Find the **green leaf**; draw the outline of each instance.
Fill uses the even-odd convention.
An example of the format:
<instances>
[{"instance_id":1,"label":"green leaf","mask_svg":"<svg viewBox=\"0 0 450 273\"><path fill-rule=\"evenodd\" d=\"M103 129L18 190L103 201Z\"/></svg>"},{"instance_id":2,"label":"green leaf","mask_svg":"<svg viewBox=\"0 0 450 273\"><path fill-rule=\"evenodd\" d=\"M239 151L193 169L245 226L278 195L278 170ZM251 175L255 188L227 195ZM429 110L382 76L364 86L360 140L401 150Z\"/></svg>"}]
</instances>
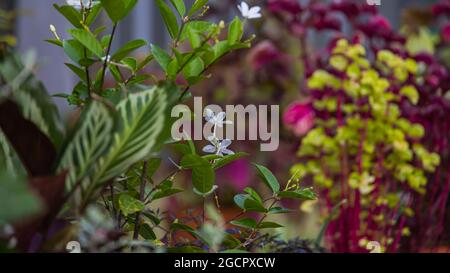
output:
<instances>
[{"instance_id":1,"label":"green leaf","mask_svg":"<svg viewBox=\"0 0 450 273\"><path fill-rule=\"evenodd\" d=\"M158 190L152 197L152 201L164 198L184 191L181 189L172 188L170 189Z\"/></svg>"},{"instance_id":2,"label":"green leaf","mask_svg":"<svg viewBox=\"0 0 450 273\"><path fill-rule=\"evenodd\" d=\"M269 213L274 214L279 214L290 213L294 211L295 210L287 209L289 208L277 207L272 207L269 211Z\"/></svg>"},{"instance_id":3,"label":"green leaf","mask_svg":"<svg viewBox=\"0 0 450 273\"><path fill-rule=\"evenodd\" d=\"M78 28L82 28L82 20L83 22L82 14L77 10L73 7L68 5L60 6L57 5L57 4L53 4L54 8L68 20L74 27Z\"/></svg>"},{"instance_id":4,"label":"green leaf","mask_svg":"<svg viewBox=\"0 0 450 273\"><path fill-rule=\"evenodd\" d=\"M65 63L66 66L82 80L86 82L86 74L85 70L82 69L77 66L70 63Z\"/></svg>"},{"instance_id":5,"label":"green leaf","mask_svg":"<svg viewBox=\"0 0 450 273\"><path fill-rule=\"evenodd\" d=\"M135 70L136 72L137 66L137 60L135 58L129 57L124 58L121 62L123 64L127 66L130 70L134 72Z\"/></svg>"},{"instance_id":6,"label":"green leaf","mask_svg":"<svg viewBox=\"0 0 450 273\"><path fill-rule=\"evenodd\" d=\"M236 16L229 26L228 41L228 43L230 46L235 44L241 40L243 33L243 25L241 20L237 17Z\"/></svg>"},{"instance_id":7,"label":"green leaf","mask_svg":"<svg viewBox=\"0 0 450 273\"><path fill-rule=\"evenodd\" d=\"M199 35L204 34L210 32L213 28L214 24L210 22L206 21L188 21L190 22L186 23L180 36L180 40L183 41L188 38L189 38L189 32L194 31L192 32L196 32Z\"/></svg>"},{"instance_id":8,"label":"green leaf","mask_svg":"<svg viewBox=\"0 0 450 273\"><path fill-rule=\"evenodd\" d=\"M93 101L85 108L79 120L72 138L66 147L58 165L58 172L65 170L70 170L66 178L66 182L70 189L75 183L84 178L91 175L94 170L95 164L102 155L109 149L112 138L114 126L114 121L106 107L100 102Z\"/></svg>"},{"instance_id":9,"label":"green leaf","mask_svg":"<svg viewBox=\"0 0 450 273\"><path fill-rule=\"evenodd\" d=\"M102 5L106 11L111 20L115 23L119 22L120 21L127 16L137 3L137 0L100 0Z\"/></svg>"},{"instance_id":10,"label":"green leaf","mask_svg":"<svg viewBox=\"0 0 450 273\"><path fill-rule=\"evenodd\" d=\"M87 26L91 26L95 21L98 17L102 9L102 5L101 5L97 2L98 3L93 3L93 5L91 9L90 10L89 14L86 19L86 24Z\"/></svg>"},{"instance_id":11,"label":"green leaf","mask_svg":"<svg viewBox=\"0 0 450 273\"><path fill-rule=\"evenodd\" d=\"M180 164L183 168L192 169L192 180L194 188L201 194L205 194L211 191L213 188L215 180L215 173L212 167L208 161L197 155L192 154L188 154L183 157Z\"/></svg>"},{"instance_id":12,"label":"green leaf","mask_svg":"<svg viewBox=\"0 0 450 273\"><path fill-rule=\"evenodd\" d=\"M101 58L105 56L102 45L100 43L92 33L84 29L70 29L72 30L68 30L69 34L70 34L79 42L84 46L90 51L98 57Z\"/></svg>"},{"instance_id":13,"label":"green leaf","mask_svg":"<svg viewBox=\"0 0 450 273\"><path fill-rule=\"evenodd\" d=\"M63 43L63 48L65 53L70 59L76 63L80 63L80 62L84 57L84 48L82 44L75 40L64 40Z\"/></svg>"},{"instance_id":14,"label":"green leaf","mask_svg":"<svg viewBox=\"0 0 450 273\"><path fill-rule=\"evenodd\" d=\"M164 22L172 39L176 38L178 34L178 26L177 19L168 5L162 0L155 0L156 4L159 9Z\"/></svg>"},{"instance_id":15,"label":"green leaf","mask_svg":"<svg viewBox=\"0 0 450 273\"><path fill-rule=\"evenodd\" d=\"M164 71L167 72L168 66L171 60L171 58L168 53L159 47L154 44L152 44L151 47L151 51L155 59Z\"/></svg>"},{"instance_id":16,"label":"green leaf","mask_svg":"<svg viewBox=\"0 0 450 273\"><path fill-rule=\"evenodd\" d=\"M192 6L188 13L189 18L190 17L195 14L198 10L202 9L208 2L208 0L196 0Z\"/></svg>"},{"instance_id":17,"label":"green leaf","mask_svg":"<svg viewBox=\"0 0 450 273\"><path fill-rule=\"evenodd\" d=\"M183 0L170 0L172 4L176 9L180 16L182 17L184 16L186 12L186 8Z\"/></svg>"},{"instance_id":18,"label":"green leaf","mask_svg":"<svg viewBox=\"0 0 450 273\"><path fill-rule=\"evenodd\" d=\"M271 222L270 222L266 221L268 222L263 222L258 225L257 227L258 229L273 228L278 228L283 227L283 226L277 223Z\"/></svg>"},{"instance_id":19,"label":"green leaf","mask_svg":"<svg viewBox=\"0 0 450 273\"><path fill-rule=\"evenodd\" d=\"M122 212L125 216L127 216L134 213L142 211L145 207L145 204L141 201L133 197L126 193L120 194L120 195L118 199L119 207Z\"/></svg>"},{"instance_id":20,"label":"green leaf","mask_svg":"<svg viewBox=\"0 0 450 273\"><path fill-rule=\"evenodd\" d=\"M278 193L280 190L280 185L278 181L271 171L265 167L261 165L254 163L253 165L257 168L259 177L263 180L268 187L274 192L272 193Z\"/></svg>"},{"instance_id":21,"label":"green leaf","mask_svg":"<svg viewBox=\"0 0 450 273\"><path fill-rule=\"evenodd\" d=\"M157 143L156 142L163 130L166 119L165 114L168 101L168 95L165 88L159 87L153 87L151 89L131 94L117 106L122 126L122 130L114 135L115 140L108 154L100 160L94 179L98 183L104 182L124 172L133 164L147 157Z\"/></svg>"},{"instance_id":22,"label":"green leaf","mask_svg":"<svg viewBox=\"0 0 450 273\"><path fill-rule=\"evenodd\" d=\"M201 46L202 42L200 35L194 30L192 29L188 29L188 35L189 41L190 43L192 48L195 49Z\"/></svg>"},{"instance_id":23,"label":"green leaf","mask_svg":"<svg viewBox=\"0 0 450 273\"><path fill-rule=\"evenodd\" d=\"M234 161L246 156L248 156L248 154L243 152L239 152L234 154L224 156L222 157L213 164L214 169L216 170L221 168L233 162Z\"/></svg>"},{"instance_id":24,"label":"green leaf","mask_svg":"<svg viewBox=\"0 0 450 273\"><path fill-rule=\"evenodd\" d=\"M240 227L253 229L254 228L257 226L256 220L252 218L243 218L229 222L232 224Z\"/></svg>"},{"instance_id":25,"label":"green leaf","mask_svg":"<svg viewBox=\"0 0 450 273\"><path fill-rule=\"evenodd\" d=\"M147 224L141 224L139 228L139 233L144 239L149 240L156 240L157 237L156 237L155 233L154 233L152 228Z\"/></svg>"},{"instance_id":26,"label":"green leaf","mask_svg":"<svg viewBox=\"0 0 450 273\"><path fill-rule=\"evenodd\" d=\"M127 56L128 56L128 54L135 50L147 45L147 43L145 40L139 39L138 40L134 40L127 43L125 45L112 55L111 59L115 61L120 61Z\"/></svg>"},{"instance_id":27,"label":"green leaf","mask_svg":"<svg viewBox=\"0 0 450 273\"><path fill-rule=\"evenodd\" d=\"M204 68L204 64L201 58L199 57L195 57L197 58L192 58L185 66L183 69L183 75L187 78L195 77L201 74L202 71L203 73Z\"/></svg>"},{"instance_id":28,"label":"green leaf","mask_svg":"<svg viewBox=\"0 0 450 273\"><path fill-rule=\"evenodd\" d=\"M250 195L246 194L239 194L234 196L234 202L242 209L246 211L266 212L268 211L264 208L264 205L251 197Z\"/></svg>"},{"instance_id":29,"label":"green leaf","mask_svg":"<svg viewBox=\"0 0 450 273\"><path fill-rule=\"evenodd\" d=\"M253 189L249 187L248 187L244 189L244 192L248 193L251 197L260 203L263 204L263 201L259 194Z\"/></svg>"},{"instance_id":30,"label":"green leaf","mask_svg":"<svg viewBox=\"0 0 450 273\"><path fill-rule=\"evenodd\" d=\"M0 174L0 225L13 222L17 220L22 220L26 217L37 213L43 208L40 200L27 186L25 179L17 177L6 172L2 171Z\"/></svg>"},{"instance_id":31,"label":"green leaf","mask_svg":"<svg viewBox=\"0 0 450 273\"><path fill-rule=\"evenodd\" d=\"M310 189L302 189L304 190L286 191L282 191L278 193L278 196L281 198L300 199L303 200L315 200L317 199L317 195Z\"/></svg>"}]
</instances>

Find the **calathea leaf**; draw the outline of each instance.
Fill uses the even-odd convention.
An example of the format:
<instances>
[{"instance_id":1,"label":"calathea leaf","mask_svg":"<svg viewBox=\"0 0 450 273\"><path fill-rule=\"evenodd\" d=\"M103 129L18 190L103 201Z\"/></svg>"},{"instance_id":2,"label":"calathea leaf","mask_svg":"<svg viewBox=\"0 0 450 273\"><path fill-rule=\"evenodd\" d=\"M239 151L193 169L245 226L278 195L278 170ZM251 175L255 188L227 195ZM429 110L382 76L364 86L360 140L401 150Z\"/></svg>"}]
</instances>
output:
<instances>
[{"instance_id":1,"label":"calathea leaf","mask_svg":"<svg viewBox=\"0 0 450 273\"><path fill-rule=\"evenodd\" d=\"M29 175L32 176L42 176L52 174L53 165L56 158L56 154L55 147L45 134L31 121L24 118L17 104L8 99L4 99L0 104L0 125L1 129L11 145L17 153Z\"/></svg>"},{"instance_id":2,"label":"calathea leaf","mask_svg":"<svg viewBox=\"0 0 450 273\"><path fill-rule=\"evenodd\" d=\"M16 176L23 176L27 173L26 172L17 155L17 154L10 144L6 137L0 129L0 170L5 170L10 174Z\"/></svg>"},{"instance_id":3,"label":"calathea leaf","mask_svg":"<svg viewBox=\"0 0 450 273\"><path fill-rule=\"evenodd\" d=\"M72 137L66 146L59 162L58 169L59 171L66 169L69 171L66 182L69 187L73 186L76 182L91 174L93 167L97 161L108 149L112 139L114 124L114 120L106 107L100 102L94 101L86 107L79 120Z\"/></svg>"},{"instance_id":4,"label":"calathea leaf","mask_svg":"<svg viewBox=\"0 0 450 273\"><path fill-rule=\"evenodd\" d=\"M100 184L124 172L133 164L147 157L153 149L159 136L163 132L166 116L163 114L168 106L166 88L154 87L153 88L129 95L128 98L119 103L117 109L119 113L119 119L121 123L122 129L114 134L114 141L108 153L100 159L94 175L94 183Z\"/></svg>"},{"instance_id":5,"label":"calathea leaf","mask_svg":"<svg viewBox=\"0 0 450 273\"><path fill-rule=\"evenodd\" d=\"M64 137L61 120L57 109L43 84L34 77L29 70L31 68L26 68L18 55L7 55L0 63L0 76L7 84L11 88L12 94L12 98L20 109L24 118L33 122L51 141L56 148L60 147Z\"/></svg>"}]
</instances>

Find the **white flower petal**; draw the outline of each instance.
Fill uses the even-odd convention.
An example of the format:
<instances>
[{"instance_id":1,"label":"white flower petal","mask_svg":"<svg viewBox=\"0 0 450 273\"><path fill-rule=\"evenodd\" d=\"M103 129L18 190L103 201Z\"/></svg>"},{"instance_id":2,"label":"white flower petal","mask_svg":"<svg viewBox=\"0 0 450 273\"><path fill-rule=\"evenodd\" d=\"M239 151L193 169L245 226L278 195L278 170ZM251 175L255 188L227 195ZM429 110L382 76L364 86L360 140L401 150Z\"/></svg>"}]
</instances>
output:
<instances>
[{"instance_id":1,"label":"white flower petal","mask_svg":"<svg viewBox=\"0 0 450 273\"><path fill-rule=\"evenodd\" d=\"M226 117L226 113L225 112L221 112L217 114L216 119L218 122L222 122L225 118Z\"/></svg>"},{"instance_id":2,"label":"white flower petal","mask_svg":"<svg viewBox=\"0 0 450 273\"><path fill-rule=\"evenodd\" d=\"M203 152L208 153L215 153L216 151L216 147L215 147L212 145L209 145L205 146L202 150Z\"/></svg>"},{"instance_id":3,"label":"white flower petal","mask_svg":"<svg viewBox=\"0 0 450 273\"><path fill-rule=\"evenodd\" d=\"M226 120L221 123L225 124L233 124L233 122L229 120Z\"/></svg>"},{"instance_id":4,"label":"white flower petal","mask_svg":"<svg viewBox=\"0 0 450 273\"><path fill-rule=\"evenodd\" d=\"M225 139L220 143L220 147L223 148L227 148L230 144L231 146L232 141L229 139Z\"/></svg>"},{"instance_id":5,"label":"white flower petal","mask_svg":"<svg viewBox=\"0 0 450 273\"><path fill-rule=\"evenodd\" d=\"M207 108L205 110L206 113L205 118L207 122L208 120L208 122L212 120L212 118L213 120L215 116L213 111L211 109Z\"/></svg>"},{"instance_id":6,"label":"white flower petal","mask_svg":"<svg viewBox=\"0 0 450 273\"><path fill-rule=\"evenodd\" d=\"M247 17L248 16L249 8L248 4L245 2L241 2L240 6L238 6L239 10L240 10L243 17Z\"/></svg>"},{"instance_id":7,"label":"white flower petal","mask_svg":"<svg viewBox=\"0 0 450 273\"><path fill-rule=\"evenodd\" d=\"M235 153L231 150L227 149L223 149L220 151L224 154L231 155Z\"/></svg>"}]
</instances>

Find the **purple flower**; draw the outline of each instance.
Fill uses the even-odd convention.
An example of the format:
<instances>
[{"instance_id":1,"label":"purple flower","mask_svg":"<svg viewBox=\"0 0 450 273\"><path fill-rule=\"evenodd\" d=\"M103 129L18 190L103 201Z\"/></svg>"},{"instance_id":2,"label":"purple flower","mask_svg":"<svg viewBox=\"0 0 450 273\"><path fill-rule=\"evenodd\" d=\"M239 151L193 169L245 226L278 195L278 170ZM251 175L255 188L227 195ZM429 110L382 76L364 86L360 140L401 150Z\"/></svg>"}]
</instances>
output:
<instances>
[{"instance_id":1,"label":"purple flower","mask_svg":"<svg viewBox=\"0 0 450 273\"><path fill-rule=\"evenodd\" d=\"M295 135L300 136L305 134L313 127L315 115L311 103L303 103L295 102L288 107L284 114L283 119L284 124L293 131Z\"/></svg>"}]
</instances>

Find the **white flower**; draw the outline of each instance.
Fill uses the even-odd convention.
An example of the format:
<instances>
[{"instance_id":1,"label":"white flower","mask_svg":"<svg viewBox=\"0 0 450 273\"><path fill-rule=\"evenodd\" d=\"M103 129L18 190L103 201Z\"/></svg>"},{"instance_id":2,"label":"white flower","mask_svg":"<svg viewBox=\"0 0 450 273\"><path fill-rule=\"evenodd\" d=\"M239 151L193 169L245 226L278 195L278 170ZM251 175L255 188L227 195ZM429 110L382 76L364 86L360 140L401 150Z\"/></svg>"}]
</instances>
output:
<instances>
[{"instance_id":1,"label":"white flower","mask_svg":"<svg viewBox=\"0 0 450 273\"><path fill-rule=\"evenodd\" d=\"M111 60L111 56L109 55L107 56L105 56L100 59L102 60L100 61L105 62L105 60L109 63Z\"/></svg>"},{"instance_id":2,"label":"white flower","mask_svg":"<svg viewBox=\"0 0 450 273\"><path fill-rule=\"evenodd\" d=\"M262 9L258 6L255 6L250 8L246 2L241 2L241 4L237 6L241 13L244 18L251 19L259 18L262 16L260 12L261 10Z\"/></svg>"},{"instance_id":3,"label":"white flower","mask_svg":"<svg viewBox=\"0 0 450 273\"><path fill-rule=\"evenodd\" d=\"M81 1L85 8L88 8L90 4L90 0L66 0L66 3L71 6L75 8L80 10L82 8Z\"/></svg>"},{"instance_id":4,"label":"white flower","mask_svg":"<svg viewBox=\"0 0 450 273\"><path fill-rule=\"evenodd\" d=\"M221 112L216 115L215 115L213 111L208 108L206 108L205 111L206 111L206 115L205 117L206 121L212 123L214 126L223 127L224 124L232 124L232 122L227 120L224 120L226 115L225 112Z\"/></svg>"},{"instance_id":5,"label":"white flower","mask_svg":"<svg viewBox=\"0 0 450 273\"><path fill-rule=\"evenodd\" d=\"M234 152L226 148L231 145L232 141L229 139L225 139L222 141L218 140L215 136L211 136L207 139L212 143L208 145L203 148L203 152L208 153L214 153L218 155L222 155L226 154L226 155L230 154L234 154Z\"/></svg>"}]
</instances>

